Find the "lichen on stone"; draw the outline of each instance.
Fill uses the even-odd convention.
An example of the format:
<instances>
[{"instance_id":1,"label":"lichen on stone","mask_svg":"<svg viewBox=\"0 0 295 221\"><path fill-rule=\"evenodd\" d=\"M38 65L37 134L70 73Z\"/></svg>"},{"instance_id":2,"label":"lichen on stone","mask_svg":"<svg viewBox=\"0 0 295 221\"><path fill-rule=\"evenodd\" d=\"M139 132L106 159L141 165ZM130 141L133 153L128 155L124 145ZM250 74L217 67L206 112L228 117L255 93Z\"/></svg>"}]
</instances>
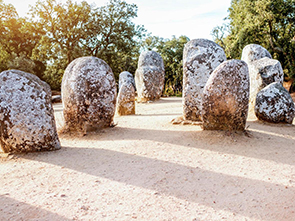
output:
<instances>
[{"instance_id":1,"label":"lichen on stone","mask_svg":"<svg viewBox=\"0 0 295 221\"><path fill-rule=\"evenodd\" d=\"M39 79L38 77L28 73L17 70L10 70L0 73L0 143L1 147L4 152L27 152L47 150L55 150L60 149L60 144L57 133L51 100L51 90L49 85Z\"/></svg>"},{"instance_id":2,"label":"lichen on stone","mask_svg":"<svg viewBox=\"0 0 295 221\"><path fill-rule=\"evenodd\" d=\"M165 76L165 72L163 60L160 54L154 51L145 51L140 54L138 63L138 67L135 74L135 80L138 99L137 97L137 102L145 102L159 99L161 97L164 86Z\"/></svg>"},{"instance_id":3,"label":"lichen on stone","mask_svg":"<svg viewBox=\"0 0 295 221\"><path fill-rule=\"evenodd\" d=\"M245 128L248 110L249 94L249 76L247 64L243 61L237 60L230 60L224 62L216 68L209 78L204 88L202 102L202 119L203 123L202 126L204 130L236 130L243 131Z\"/></svg>"},{"instance_id":4,"label":"lichen on stone","mask_svg":"<svg viewBox=\"0 0 295 221\"><path fill-rule=\"evenodd\" d=\"M84 134L89 130L97 129L109 126L113 124L113 118L115 113L116 103L116 87L114 75L108 64L104 61L95 57L82 57L76 59L69 64L65 71L62 81L62 93L63 111L65 122L65 131L69 131L78 132Z\"/></svg>"},{"instance_id":5,"label":"lichen on stone","mask_svg":"<svg viewBox=\"0 0 295 221\"><path fill-rule=\"evenodd\" d=\"M269 122L274 123L287 123L292 124L295 113L295 107L292 98L287 90L283 87L281 83L275 82L265 87L260 91L259 91L256 98L255 109L255 113L256 117L260 120Z\"/></svg>"},{"instance_id":6,"label":"lichen on stone","mask_svg":"<svg viewBox=\"0 0 295 221\"><path fill-rule=\"evenodd\" d=\"M188 42L185 46L183 54L183 112L185 120L201 120L202 96L203 90L211 73L213 72L215 68L219 66L222 62L226 60L226 56L223 49L217 44L209 40L203 39L195 39Z\"/></svg>"}]
</instances>

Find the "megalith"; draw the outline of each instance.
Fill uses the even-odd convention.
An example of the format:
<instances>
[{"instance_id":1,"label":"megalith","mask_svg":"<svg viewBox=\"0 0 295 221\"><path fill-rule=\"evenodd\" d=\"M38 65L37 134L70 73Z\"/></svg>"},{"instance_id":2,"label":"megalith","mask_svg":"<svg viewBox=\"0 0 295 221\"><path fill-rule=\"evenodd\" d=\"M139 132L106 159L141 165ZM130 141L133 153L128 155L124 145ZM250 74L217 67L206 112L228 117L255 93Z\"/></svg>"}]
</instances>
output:
<instances>
[{"instance_id":1,"label":"megalith","mask_svg":"<svg viewBox=\"0 0 295 221\"><path fill-rule=\"evenodd\" d=\"M119 74L119 90L117 98L117 114L120 115L130 115L135 114L135 84L134 79L131 73L125 71Z\"/></svg>"},{"instance_id":2,"label":"megalith","mask_svg":"<svg viewBox=\"0 0 295 221\"><path fill-rule=\"evenodd\" d=\"M288 91L284 88L282 84L278 82L273 82L258 92L256 100L255 109L255 113L256 117L260 120L269 122L274 123L287 123L292 124L293 119L295 115L295 108L294 103L291 96Z\"/></svg>"},{"instance_id":3,"label":"megalith","mask_svg":"<svg viewBox=\"0 0 295 221\"><path fill-rule=\"evenodd\" d=\"M51 98L51 90L48 84L40 80L37 76L18 70L8 70L0 73L0 145L2 150L7 153L18 152L29 152L49 150L56 150L61 148L59 139L57 134Z\"/></svg>"},{"instance_id":4,"label":"megalith","mask_svg":"<svg viewBox=\"0 0 295 221\"><path fill-rule=\"evenodd\" d=\"M229 60L224 62L216 68L210 76L206 84L203 92L202 107L202 118L203 124L202 126L204 130L232 130L243 131L245 128L248 110L249 94L249 88L250 84L247 64L243 61L239 60Z\"/></svg>"},{"instance_id":5,"label":"megalith","mask_svg":"<svg viewBox=\"0 0 295 221\"><path fill-rule=\"evenodd\" d=\"M116 107L116 85L114 75L108 64L104 61L95 57L80 57L71 62L66 69L62 81L62 95L63 111L65 122L65 130L86 134L87 131L107 127L112 125Z\"/></svg>"},{"instance_id":6,"label":"megalith","mask_svg":"<svg viewBox=\"0 0 295 221\"><path fill-rule=\"evenodd\" d=\"M255 102L257 94L261 89L274 82L278 82L283 84L283 77L284 75L282 67L279 61L272 58L271 54L263 47L259 45L255 44L251 44L246 46L243 50L241 59L245 61L248 65L250 78L250 89L249 108L249 112L253 113L254 111Z\"/></svg>"},{"instance_id":7,"label":"megalith","mask_svg":"<svg viewBox=\"0 0 295 221\"><path fill-rule=\"evenodd\" d=\"M190 120L194 121L201 120L202 96L203 90L208 79L210 75L222 62L226 60L226 56L223 49L217 44L209 40L203 39L195 39L188 42L185 46L183 54L183 112L185 120Z\"/></svg>"},{"instance_id":8,"label":"megalith","mask_svg":"<svg viewBox=\"0 0 295 221\"><path fill-rule=\"evenodd\" d=\"M152 101L160 98L164 87L165 75L165 70L163 60L160 54L154 51L145 51L140 54L138 63L138 67L135 74L135 79L137 94L137 102L143 102Z\"/></svg>"}]
</instances>

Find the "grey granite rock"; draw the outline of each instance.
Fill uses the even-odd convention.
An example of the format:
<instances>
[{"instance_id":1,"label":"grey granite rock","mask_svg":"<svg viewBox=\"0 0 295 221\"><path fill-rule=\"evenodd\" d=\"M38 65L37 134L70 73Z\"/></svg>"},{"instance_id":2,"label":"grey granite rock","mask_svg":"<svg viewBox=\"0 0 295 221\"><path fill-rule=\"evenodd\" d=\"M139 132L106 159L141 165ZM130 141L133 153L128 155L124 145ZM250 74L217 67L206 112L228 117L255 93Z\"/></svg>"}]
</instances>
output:
<instances>
[{"instance_id":1,"label":"grey granite rock","mask_svg":"<svg viewBox=\"0 0 295 221\"><path fill-rule=\"evenodd\" d=\"M49 85L42 81L37 76L17 70L9 70L0 73L0 143L1 149L5 152L27 152L49 150L56 150L61 148L57 133L56 128L51 100L51 91Z\"/></svg>"},{"instance_id":2,"label":"grey granite rock","mask_svg":"<svg viewBox=\"0 0 295 221\"><path fill-rule=\"evenodd\" d=\"M192 120L196 121L201 119L202 97L203 90L211 73L213 72L216 67L226 60L226 56L223 49L217 44L209 40L203 39L195 39L188 42L185 46L183 56L183 110L184 116L186 120Z\"/></svg>"},{"instance_id":3,"label":"grey granite rock","mask_svg":"<svg viewBox=\"0 0 295 221\"><path fill-rule=\"evenodd\" d=\"M260 59L265 57L272 58L271 54L263 47L257 44L249 44L243 48L241 60L245 61L248 65L252 62Z\"/></svg>"},{"instance_id":4,"label":"grey granite rock","mask_svg":"<svg viewBox=\"0 0 295 221\"><path fill-rule=\"evenodd\" d=\"M116 87L114 75L111 69L105 61L95 57L82 57L76 59L69 64L65 71L62 81L62 94L63 110L65 121L65 130L74 131L84 134L89 130L98 129L112 125L116 107Z\"/></svg>"},{"instance_id":5,"label":"grey granite rock","mask_svg":"<svg viewBox=\"0 0 295 221\"><path fill-rule=\"evenodd\" d=\"M281 83L275 82L264 88L258 92L256 100L255 109L255 114L259 120L261 120L273 123L278 123L283 122L291 124L295 115L295 108L294 103L288 91L283 87Z\"/></svg>"},{"instance_id":6,"label":"grey granite rock","mask_svg":"<svg viewBox=\"0 0 295 221\"><path fill-rule=\"evenodd\" d=\"M160 54L156 52L152 51L146 51L141 53L139 59L138 63L138 67L135 74L135 80L138 98L137 99L138 102L145 102L158 99L161 97L164 86L165 76L165 72L163 60Z\"/></svg>"},{"instance_id":7,"label":"grey granite rock","mask_svg":"<svg viewBox=\"0 0 295 221\"><path fill-rule=\"evenodd\" d=\"M258 60L252 62L248 64L249 69L250 81L250 97L249 110L252 111L254 110L255 102L257 94L261 89L274 82L277 82L283 84L284 75L282 67L279 61L278 60L267 58L269 57L265 57Z\"/></svg>"},{"instance_id":8,"label":"grey granite rock","mask_svg":"<svg viewBox=\"0 0 295 221\"><path fill-rule=\"evenodd\" d=\"M202 112L203 130L236 130L243 131L245 128L248 110L249 94L249 84L250 84L247 64L243 61L239 60L230 60L224 62L213 71L203 91L202 108Z\"/></svg>"},{"instance_id":9,"label":"grey granite rock","mask_svg":"<svg viewBox=\"0 0 295 221\"><path fill-rule=\"evenodd\" d=\"M124 71L126 72L122 72L119 76L119 91L117 99L117 111L118 115L130 115L135 114L135 90L134 79L131 73Z\"/></svg>"}]
</instances>

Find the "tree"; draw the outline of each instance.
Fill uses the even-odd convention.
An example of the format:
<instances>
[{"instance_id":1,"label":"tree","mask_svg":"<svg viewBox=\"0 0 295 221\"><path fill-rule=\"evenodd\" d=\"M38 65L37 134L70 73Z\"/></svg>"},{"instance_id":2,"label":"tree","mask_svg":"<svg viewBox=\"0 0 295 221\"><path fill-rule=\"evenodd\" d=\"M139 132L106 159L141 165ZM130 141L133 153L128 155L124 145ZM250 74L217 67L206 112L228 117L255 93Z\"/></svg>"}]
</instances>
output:
<instances>
[{"instance_id":1,"label":"tree","mask_svg":"<svg viewBox=\"0 0 295 221\"><path fill-rule=\"evenodd\" d=\"M45 73L48 82L53 88L58 89L65 69L70 62L76 58L83 56L96 56L106 61L110 66L117 77L119 73L125 70L132 72L135 71L139 48L137 42L142 36L145 30L142 26L136 26L131 20L137 16L137 6L133 4L128 4L124 1L118 0L112 0L104 7L96 8L85 1L78 3L68 0L65 4L60 3L56 0L47 0L43 1L39 0L36 5L30 9L31 20L43 31L43 36L39 43L34 50L33 57L38 61L46 62L47 66Z\"/></svg>"},{"instance_id":2,"label":"tree","mask_svg":"<svg viewBox=\"0 0 295 221\"><path fill-rule=\"evenodd\" d=\"M185 45L190 39L185 36L181 36L177 39L174 35L171 39L165 39L155 36L150 36L145 39L141 47L145 50L154 50L161 54L164 62L165 70L165 82L164 93L168 95L176 95L181 94L182 90L183 76L183 61L182 63L183 55L183 50Z\"/></svg>"},{"instance_id":3,"label":"tree","mask_svg":"<svg viewBox=\"0 0 295 221\"><path fill-rule=\"evenodd\" d=\"M292 40L295 34L295 4L294 0L233 0L229 9L229 14L227 18L229 22L229 33L226 37L222 36L222 31L219 26L212 31L216 42L221 44L225 49L226 53L229 58L240 58L242 50L247 44L254 43L259 44L268 49L275 59L277 59L281 62L286 77L291 78L295 78L295 59L294 55L295 49L295 44Z\"/></svg>"},{"instance_id":4,"label":"tree","mask_svg":"<svg viewBox=\"0 0 295 221\"><path fill-rule=\"evenodd\" d=\"M0 29L1 33L0 46L1 53L0 58L0 71L8 69L15 68L35 74L41 77L44 64L32 59L32 52L36 45L39 41L41 37L39 32L35 29L34 24L30 22L24 18L19 18L17 13L14 7L10 4L4 4L2 0L0 0Z\"/></svg>"}]
</instances>

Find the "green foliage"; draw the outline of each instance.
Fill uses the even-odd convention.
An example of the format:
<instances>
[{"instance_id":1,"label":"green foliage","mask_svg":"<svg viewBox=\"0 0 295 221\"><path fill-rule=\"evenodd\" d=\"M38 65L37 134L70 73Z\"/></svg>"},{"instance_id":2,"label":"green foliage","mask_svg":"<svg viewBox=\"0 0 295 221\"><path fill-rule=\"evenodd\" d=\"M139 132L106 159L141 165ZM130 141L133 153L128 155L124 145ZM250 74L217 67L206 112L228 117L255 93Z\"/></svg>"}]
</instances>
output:
<instances>
[{"instance_id":1,"label":"green foliage","mask_svg":"<svg viewBox=\"0 0 295 221\"><path fill-rule=\"evenodd\" d=\"M184 46L189 40L189 38L185 36L181 36L177 39L174 35L171 39L164 39L159 37L155 37L149 36L143 43L142 47L146 50L155 50L160 53L163 59L165 67L165 81L164 94L171 96L177 95L181 94L182 90L183 76L183 62L182 64Z\"/></svg>"},{"instance_id":2,"label":"green foliage","mask_svg":"<svg viewBox=\"0 0 295 221\"><path fill-rule=\"evenodd\" d=\"M242 50L247 44L254 43L259 44L269 50L273 57L281 62L286 77L291 78L295 78L295 59L294 55L295 49L295 42L291 41L295 34L295 4L294 0L232 0L229 10L229 14L227 18L229 22L228 27L224 26L215 28L212 33L215 41L225 48L226 53L229 58L240 58ZM228 35L225 37L225 31L228 31Z\"/></svg>"},{"instance_id":3,"label":"green foliage","mask_svg":"<svg viewBox=\"0 0 295 221\"><path fill-rule=\"evenodd\" d=\"M59 89L64 71L68 64L76 58L83 56L96 56L106 61L110 66L117 77L121 71L127 71L134 72L136 68L140 45L138 43L145 33L143 26L136 26L131 20L137 16L137 6L134 4L129 4L122 0L110 0L106 6L96 8L85 1L79 3L69 0L65 3L61 3L57 0L40 0L31 8L27 18L19 18L14 7L6 4L0 0L0 15L1 19L0 24L1 37L0 42L0 71L11 68L16 68L28 71L37 75L50 84L53 89Z\"/></svg>"}]
</instances>

